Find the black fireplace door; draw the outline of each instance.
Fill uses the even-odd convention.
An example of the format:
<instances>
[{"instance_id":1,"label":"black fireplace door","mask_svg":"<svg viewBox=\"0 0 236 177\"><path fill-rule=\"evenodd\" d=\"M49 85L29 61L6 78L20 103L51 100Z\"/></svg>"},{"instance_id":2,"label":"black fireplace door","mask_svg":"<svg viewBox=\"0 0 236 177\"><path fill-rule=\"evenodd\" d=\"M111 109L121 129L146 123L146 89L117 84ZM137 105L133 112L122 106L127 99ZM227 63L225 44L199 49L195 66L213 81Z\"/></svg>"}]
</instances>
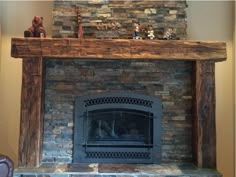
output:
<instances>
[{"instance_id":1,"label":"black fireplace door","mask_svg":"<svg viewBox=\"0 0 236 177\"><path fill-rule=\"evenodd\" d=\"M159 163L161 159L161 140L161 103L159 99L142 95L121 93L105 93L97 95L80 97L76 97L75 110L74 146L74 163L84 162L115 163Z\"/></svg>"}]
</instances>

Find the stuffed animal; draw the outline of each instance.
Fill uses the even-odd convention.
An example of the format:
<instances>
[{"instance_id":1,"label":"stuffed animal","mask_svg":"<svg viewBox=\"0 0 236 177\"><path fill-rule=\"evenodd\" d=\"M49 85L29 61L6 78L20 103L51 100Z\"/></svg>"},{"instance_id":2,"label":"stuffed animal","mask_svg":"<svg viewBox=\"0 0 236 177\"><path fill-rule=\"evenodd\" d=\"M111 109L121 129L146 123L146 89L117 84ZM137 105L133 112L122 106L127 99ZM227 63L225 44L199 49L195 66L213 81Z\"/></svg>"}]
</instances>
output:
<instances>
[{"instance_id":1,"label":"stuffed animal","mask_svg":"<svg viewBox=\"0 0 236 177\"><path fill-rule=\"evenodd\" d=\"M32 22L32 26L29 27L28 30L24 31L24 37L46 37L46 32L43 26L43 17L35 16L34 15Z\"/></svg>"}]
</instances>

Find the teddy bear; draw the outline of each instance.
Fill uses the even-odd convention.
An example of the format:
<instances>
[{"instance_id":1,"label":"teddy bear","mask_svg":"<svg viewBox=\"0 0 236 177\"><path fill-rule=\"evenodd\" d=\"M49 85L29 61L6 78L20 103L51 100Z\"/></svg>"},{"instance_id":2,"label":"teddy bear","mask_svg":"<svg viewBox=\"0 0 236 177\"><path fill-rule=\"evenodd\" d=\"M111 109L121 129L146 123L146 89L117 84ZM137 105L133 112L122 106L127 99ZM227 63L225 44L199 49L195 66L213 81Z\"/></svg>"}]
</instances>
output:
<instances>
[{"instance_id":1,"label":"teddy bear","mask_svg":"<svg viewBox=\"0 0 236 177\"><path fill-rule=\"evenodd\" d=\"M28 30L24 31L24 37L46 37L46 32L43 26L43 17L35 16L34 16L32 20L32 26L29 27Z\"/></svg>"}]
</instances>

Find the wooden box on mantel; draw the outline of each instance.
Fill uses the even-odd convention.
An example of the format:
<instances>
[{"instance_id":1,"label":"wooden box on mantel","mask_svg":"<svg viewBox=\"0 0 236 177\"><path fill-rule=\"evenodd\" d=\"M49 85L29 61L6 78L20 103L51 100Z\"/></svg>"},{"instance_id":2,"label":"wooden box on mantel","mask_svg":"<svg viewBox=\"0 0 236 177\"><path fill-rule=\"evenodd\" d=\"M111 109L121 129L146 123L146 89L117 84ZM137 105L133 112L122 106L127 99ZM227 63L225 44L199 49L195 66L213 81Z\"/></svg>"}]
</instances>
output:
<instances>
[{"instance_id":1,"label":"wooden box on mantel","mask_svg":"<svg viewBox=\"0 0 236 177\"><path fill-rule=\"evenodd\" d=\"M177 40L144 40L122 39L89 39L49 38L12 38L11 49L11 56L15 58L23 58L23 64L21 107L20 137L19 144L19 167L35 167L40 165L42 157L43 111L43 74L44 72L43 61L48 58L65 59L71 58L78 59L103 59L141 60L160 60L177 61L184 60L193 62L193 99L193 150L194 162L198 167L211 168L216 168L216 139L215 116L215 62L226 61L226 43L222 42L199 41Z\"/></svg>"}]
</instances>

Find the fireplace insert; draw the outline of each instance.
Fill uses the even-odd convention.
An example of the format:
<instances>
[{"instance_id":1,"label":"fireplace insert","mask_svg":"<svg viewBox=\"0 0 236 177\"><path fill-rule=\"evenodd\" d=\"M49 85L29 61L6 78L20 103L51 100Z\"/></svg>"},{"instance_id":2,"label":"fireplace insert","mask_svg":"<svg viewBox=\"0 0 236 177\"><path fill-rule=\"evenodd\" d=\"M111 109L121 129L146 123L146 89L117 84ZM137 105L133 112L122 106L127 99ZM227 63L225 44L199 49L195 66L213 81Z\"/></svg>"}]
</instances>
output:
<instances>
[{"instance_id":1,"label":"fireplace insert","mask_svg":"<svg viewBox=\"0 0 236 177\"><path fill-rule=\"evenodd\" d=\"M161 159L161 124L162 108L160 99L153 97L138 94L122 93L102 93L100 94L95 94L91 96L81 96L76 98L75 105L75 115L74 138L74 152L73 157L74 163L86 162L113 163L159 163Z\"/></svg>"}]
</instances>

